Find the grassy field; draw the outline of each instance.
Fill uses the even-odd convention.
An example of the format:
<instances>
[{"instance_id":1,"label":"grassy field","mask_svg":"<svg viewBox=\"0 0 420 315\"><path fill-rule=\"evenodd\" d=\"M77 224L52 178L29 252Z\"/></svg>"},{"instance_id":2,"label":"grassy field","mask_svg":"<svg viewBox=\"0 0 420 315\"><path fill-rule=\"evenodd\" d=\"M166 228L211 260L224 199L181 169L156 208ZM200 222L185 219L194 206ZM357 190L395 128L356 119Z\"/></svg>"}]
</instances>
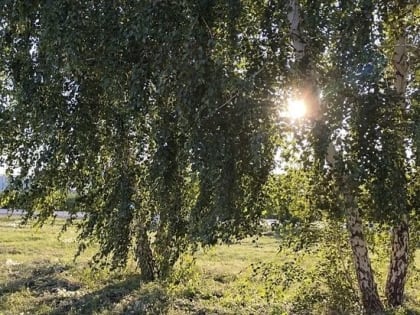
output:
<instances>
[{"instance_id":1,"label":"grassy field","mask_svg":"<svg viewBox=\"0 0 420 315\"><path fill-rule=\"evenodd\" d=\"M300 294L292 284L284 290L280 290L276 278L264 273L260 276L255 276L255 270L270 263L281 264L295 261L291 254L278 253L278 241L274 235L262 237L258 239L249 239L237 244L219 246L197 253L194 257L186 256L180 263L171 279L165 282L149 283L141 283L134 264L130 263L126 270L116 272L89 269L88 261L94 251L90 250L73 262L73 257L76 250L76 235L74 231L67 232L58 239L59 225L45 226L41 229L19 226L17 218L0 217L0 262L2 266L0 273L0 314L8 315L23 314L191 314L283 314L288 302L296 294ZM414 315L420 308L420 285L411 279L408 285L410 305ZM315 268L315 260L309 257L300 261L300 265L307 269ZM418 250L415 262L419 267L420 257Z\"/></svg>"}]
</instances>

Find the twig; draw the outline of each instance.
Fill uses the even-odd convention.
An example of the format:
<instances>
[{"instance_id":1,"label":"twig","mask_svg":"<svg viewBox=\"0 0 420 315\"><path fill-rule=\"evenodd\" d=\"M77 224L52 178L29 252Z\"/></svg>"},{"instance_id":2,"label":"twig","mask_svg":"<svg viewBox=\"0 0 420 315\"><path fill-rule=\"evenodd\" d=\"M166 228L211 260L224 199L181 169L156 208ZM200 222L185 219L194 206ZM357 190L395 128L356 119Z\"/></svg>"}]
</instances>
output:
<instances>
[{"instance_id":1,"label":"twig","mask_svg":"<svg viewBox=\"0 0 420 315\"><path fill-rule=\"evenodd\" d=\"M213 33L212 33L211 29L204 18L203 16L202 19L212 39L214 39Z\"/></svg>"},{"instance_id":2,"label":"twig","mask_svg":"<svg viewBox=\"0 0 420 315\"><path fill-rule=\"evenodd\" d=\"M221 109L231 102L232 100L238 96L239 92L236 92L235 94L231 96L228 100L217 108L215 112L219 111Z\"/></svg>"}]
</instances>

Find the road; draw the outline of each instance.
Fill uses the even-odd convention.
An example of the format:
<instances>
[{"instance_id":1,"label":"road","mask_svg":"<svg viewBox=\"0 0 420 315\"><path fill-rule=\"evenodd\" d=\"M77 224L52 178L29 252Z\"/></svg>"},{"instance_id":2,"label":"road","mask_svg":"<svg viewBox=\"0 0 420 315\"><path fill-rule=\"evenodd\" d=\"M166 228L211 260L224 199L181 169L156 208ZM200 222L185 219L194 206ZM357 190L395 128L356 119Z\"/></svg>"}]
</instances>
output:
<instances>
[{"instance_id":1,"label":"road","mask_svg":"<svg viewBox=\"0 0 420 315\"><path fill-rule=\"evenodd\" d=\"M0 216L23 216L25 212L26 211L20 210L15 210L12 212L7 209L0 209ZM56 211L54 212L57 218L61 218L65 219L70 217L70 215L68 212L64 211ZM78 212L76 215L77 218L82 218L84 214L82 212Z\"/></svg>"}]
</instances>

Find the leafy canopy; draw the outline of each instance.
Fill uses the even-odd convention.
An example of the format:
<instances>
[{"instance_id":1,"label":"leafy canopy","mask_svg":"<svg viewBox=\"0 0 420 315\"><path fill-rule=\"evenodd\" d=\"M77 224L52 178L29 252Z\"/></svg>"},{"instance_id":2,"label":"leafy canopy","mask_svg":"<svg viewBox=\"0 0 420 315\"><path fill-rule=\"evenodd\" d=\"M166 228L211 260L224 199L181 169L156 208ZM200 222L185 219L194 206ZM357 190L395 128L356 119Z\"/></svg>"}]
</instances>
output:
<instances>
[{"instance_id":1,"label":"leafy canopy","mask_svg":"<svg viewBox=\"0 0 420 315\"><path fill-rule=\"evenodd\" d=\"M272 168L276 146L290 131L289 122L279 124L278 109L291 94L304 94L310 83L315 83L322 95L323 115L318 127L304 121L298 139L304 168L316 162L318 174L329 186L315 182L314 204L331 212L331 205L335 204L333 191L323 189L334 186L324 160L328 143L334 143L340 155L339 172L350 174L359 187L366 187L371 203L368 215L380 221L397 220L401 212L414 213L418 207L415 202L418 189L419 103L415 100L416 82L409 83L406 107L394 107L402 99L392 89L390 63L395 35L392 24L399 14L407 14L405 29L414 48L418 41L416 34L418 9L413 2L400 3L377 1L301 1L304 38L309 44L303 60L296 60L291 43L288 17L289 1L215 0L183 1L82 1L4 0L0 5L0 157L9 168L9 174L18 169L8 190L2 195L1 206L28 209L28 217L36 213L43 222L57 209L85 212L85 219L80 224L81 249L94 238L100 242L99 258L111 257L112 266L123 266L135 240L145 240L144 231L157 230L153 239L148 233L158 267L164 274L192 240L208 244L252 233L263 209L265 193L262 189ZM76 198L69 203L69 192L74 192ZM407 200L408 204L401 210L399 206Z\"/></svg>"}]
</instances>

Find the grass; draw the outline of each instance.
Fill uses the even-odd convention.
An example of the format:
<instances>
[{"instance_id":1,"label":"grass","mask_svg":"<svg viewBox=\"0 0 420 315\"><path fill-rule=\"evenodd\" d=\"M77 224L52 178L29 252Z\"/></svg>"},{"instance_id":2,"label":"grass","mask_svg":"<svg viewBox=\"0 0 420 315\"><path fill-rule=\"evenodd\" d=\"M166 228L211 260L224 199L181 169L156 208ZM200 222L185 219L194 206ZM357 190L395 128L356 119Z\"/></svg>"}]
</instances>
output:
<instances>
[{"instance_id":1,"label":"grass","mask_svg":"<svg viewBox=\"0 0 420 315\"><path fill-rule=\"evenodd\" d=\"M199 252L194 257L186 255L179 263L173 276L167 282L142 283L133 262L123 271L96 270L89 267L89 260L95 249L87 251L74 262L73 257L77 247L75 231L71 229L59 238L60 224L44 226L41 230L27 226L21 227L17 218L0 217L0 311L0 315L31 314L155 314L280 314L285 308L284 304L274 302L280 298L287 301L296 294L296 287L290 286L283 291L272 287L266 285L278 280L269 276L256 277L253 270L262 263L271 263L280 265L295 258L289 253L278 254L278 241L275 236L269 235L256 239L248 239L234 245L223 245ZM411 280L408 285L410 303L409 307L415 312L420 310L420 286ZM305 256L301 262L306 270L315 267L316 258ZM416 252L415 265L420 266L420 251Z\"/></svg>"}]
</instances>

